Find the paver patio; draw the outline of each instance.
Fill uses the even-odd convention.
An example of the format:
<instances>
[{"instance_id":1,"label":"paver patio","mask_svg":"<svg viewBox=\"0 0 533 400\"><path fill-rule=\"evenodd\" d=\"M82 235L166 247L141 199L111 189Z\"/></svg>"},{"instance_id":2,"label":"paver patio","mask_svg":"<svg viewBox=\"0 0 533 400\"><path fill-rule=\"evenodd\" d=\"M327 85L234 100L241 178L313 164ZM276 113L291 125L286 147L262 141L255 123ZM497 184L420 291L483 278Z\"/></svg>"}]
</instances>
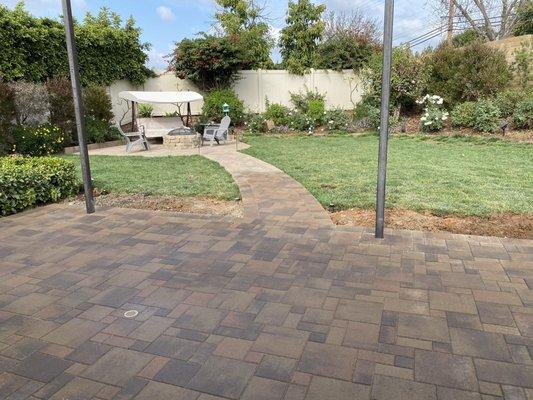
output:
<instances>
[{"instance_id":1,"label":"paver patio","mask_svg":"<svg viewBox=\"0 0 533 400\"><path fill-rule=\"evenodd\" d=\"M245 218L239 219L113 208L98 210L96 214L85 216L82 208L64 204L45 207L0 220L0 399L187 400L241 399L384 400L533 399L533 241L388 230L386 240L376 241L369 229L334 227L316 201L297 183L277 169L244 155L226 150L208 150L205 155L220 162L234 175L243 195ZM134 309L140 312L135 318L126 319L123 312Z\"/></svg>"}]
</instances>

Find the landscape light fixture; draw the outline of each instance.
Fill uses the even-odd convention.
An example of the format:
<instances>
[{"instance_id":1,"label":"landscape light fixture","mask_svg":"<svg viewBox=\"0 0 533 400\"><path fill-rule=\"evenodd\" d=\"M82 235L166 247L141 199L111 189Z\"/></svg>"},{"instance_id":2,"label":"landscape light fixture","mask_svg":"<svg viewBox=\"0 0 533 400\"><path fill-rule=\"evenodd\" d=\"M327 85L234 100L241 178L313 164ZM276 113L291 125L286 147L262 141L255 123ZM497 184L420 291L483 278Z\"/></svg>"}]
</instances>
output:
<instances>
[{"instance_id":1,"label":"landscape light fixture","mask_svg":"<svg viewBox=\"0 0 533 400\"><path fill-rule=\"evenodd\" d=\"M376 208L376 217L375 238L384 238L385 191L386 187L387 153L389 130L390 100L391 69L392 55L393 28L394 0L385 0L385 7L384 29L383 46L383 58L380 121L378 165L377 195Z\"/></svg>"},{"instance_id":2,"label":"landscape light fixture","mask_svg":"<svg viewBox=\"0 0 533 400\"><path fill-rule=\"evenodd\" d=\"M82 99L81 87L74 35L74 30L71 3L71 0L62 0L63 14L63 19L65 28L67 48L71 82L73 91L73 98L81 162L81 166L85 197L86 213L90 214L95 212L93 194L93 190L86 138L84 116L83 97Z\"/></svg>"}]
</instances>

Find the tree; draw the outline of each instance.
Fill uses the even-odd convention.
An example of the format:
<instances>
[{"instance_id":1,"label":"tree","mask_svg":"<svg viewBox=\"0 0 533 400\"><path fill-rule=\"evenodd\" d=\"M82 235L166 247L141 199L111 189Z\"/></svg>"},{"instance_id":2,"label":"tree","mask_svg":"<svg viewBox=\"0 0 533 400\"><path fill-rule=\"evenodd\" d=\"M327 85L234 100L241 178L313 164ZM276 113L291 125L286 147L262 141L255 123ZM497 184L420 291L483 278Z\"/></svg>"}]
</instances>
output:
<instances>
[{"instance_id":1,"label":"tree","mask_svg":"<svg viewBox=\"0 0 533 400\"><path fill-rule=\"evenodd\" d=\"M251 60L250 68L266 68L271 67L273 63L270 57L270 53L274 45L274 41L270 34L270 29L263 16L263 9L257 5L253 0L215 0L221 9L215 14L215 18L223 34L227 36L239 36L239 42L242 46L247 59Z\"/></svg>"},{"instance_id":2,"label":"tree","mask_svg":"<svg viewBox=\"0 0 533 400\"><path fill-rule=\"evenodd\" d=\"M461 26L475 30L482 38L488 41L492 41L504 38L508 36L513 32L517 19L517 12L526 2L532 0L433 0L433 3L437 9L440 15L448 15L450 4L456 9L456 16L455 21Z\"/></svg>"},{"instance_id":3,"label":"tree","mask_svg":"<svg viewBox=\"0 0 533 400\"><path fill-rule=\"evenodd\" d=\"M529 34L533 34L533 0L527 0L518 10L518 14L513 33L516 36L526 35Z\"/></svg>"},{"instance_id":4,"label":"tree","mask_svg":"<svg viewBox=\"0 0 533 400\"><path fill-rule=\"evenodd\" d=\"M319 42L323 35L325 28L325 24L322 19L322 15L326 9L325 5L315 5L309 0L297 0L297 2L289 1L285 27L281 31L280 43L282 59L285 66L291 73L300 74L304 74L313 66Z\"/></svg>"},{"instance_id":5,"label":"tree","mask_svg":"<svg viewBox=\"0 0 533 400\"><path fill-rule=\"evenodd\" d=\"M356 73L369 62L373 52L379 48L379 42L376 25L374 21L367 18L357 11L351 14L339 13L338 15L331 11L325 19L325 29L323 38L318 47L314 67L320 69L331 69L339 71L345 69L353 69Z\"/></svg>"}]
</instances>

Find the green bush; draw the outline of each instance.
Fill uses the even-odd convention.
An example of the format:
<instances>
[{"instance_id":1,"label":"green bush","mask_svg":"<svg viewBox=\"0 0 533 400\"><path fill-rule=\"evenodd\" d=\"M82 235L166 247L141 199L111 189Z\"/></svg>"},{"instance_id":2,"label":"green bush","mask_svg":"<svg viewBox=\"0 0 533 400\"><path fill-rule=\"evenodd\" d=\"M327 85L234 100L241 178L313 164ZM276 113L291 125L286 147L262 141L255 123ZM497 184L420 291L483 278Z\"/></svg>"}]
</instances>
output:
<instances>
[{"instance_id":1,"label":"green bush","mask_svg":"<svg viewBox=\"0 0 533 400\"><path fill-rule=\"evenodd\" d=\"M309 101L308 106L307 116L312 120L315 126L319 126L323 124L324 120L325 112L325 105L324 100L320 99L318 100L313 100Z\"/></svg>"},{"instance_id":2,"label":"green bush","mask_svg":"<svg viewBox=\"0 0 533 400\"><path fill-rule=\"evenodd\" d=\"M363 101L358 103L355 109L354 113L354 117L356 121L358 126L362 128L375 128L379 127L380 123L380 109Z\"/></svg>"},{"instance_id":3,"label":"green bush","mask_svg":"<svg viewBox=\"0 0 533 400\"><path fill-rule=\"evenodd\" d=\"M451 113L451 121L453 126L458 127L466 127L471 128L474 126L476 106L476 102L466 102L456 105Z\"/></svg>"},{"instance_id":4,"label":"green bush","mask_svg":"<svg viewBox=\"0 0 533 400\"><path fill-rule=\"evenodd\" d=\"M154 108L151 104L139 104L138 109L138 111L139 117L144 118L150 118L152 115Z\"/></svg>"},{"instance_id":5,"label":"green bush","mask_svg":"<svg viewBox=\"0 0 533 400\"><path fill-rule=\"evenodd\" d=\"M475 110L475 115L473 127L476 131L482 132L491 133L496 131L499 127L500 111L496 105L488 100L477 100Z\"/></svg>"},{"instance_id":6,"label":"green bush","mask_svg":"<svg viewBox=\"0 0 533 400\"><path fill-rule=\"evenodd\" d=\"M49 94L50 116L50 122L55 125L59 126L66 135L66 145L70 145L76 141L75 137L75 115L71 82L67 77L56 77L47 80L46 85Z\"/></svg>"},{"instance_id":7,"label":"green bush","mask_svg":"<svg viewBox=\"0 0 533 400\"><path fill-rule=\"evenodd\" d=\"M246 116L245 120L246 132L254 134L262 133L266 132L266 118L261 114L257 114L251 113Z\"/></svg>"},{"instance_id":8,"label":"green bush","mask_svg":"<svg viewBox=\"0 0 533 400\"><path fill-rule=\"evenodd\" d=\"M107 122L89 116L85 118L87 138L87 143L100 143L117 140L121 138L121 136L116 127L112 126Z\"/></svg>"},{"instance_id":9,"label":"green bush","mask_svg":"<svg viewBox=\"0 0 533 400\"><path fill-rule=\"evenodd\" d=\"M229 105L230 109L229 115L233 125L238 125L242 123L244 119L244 104L231 89L216 89L204 97L204 105L202 111L202 122L212 121L219 122L224 117L223 106L225 103Z\"/></svg>"},{"instance_id":10,"label":"green bush","mask_svg":"<svg viewBox=\"0 0 533 400\"><path fill-rule=\"evenodd\" d=\"M63 150L65 141L65 134L57 125L47 124L43 124L35 127L19 125L13 129L13 139L14 143L12 149L13 153L32 156L46 156L59 153Z\"/></svg>"},{"instance_id":11,"label":"green bush","mask_svg":"<svg viewBox=\"0 0 533 400\"><path fill-rule=\"evenodd\" d=\"M519 90L509 89L499 93L494 100L495 105L500 109L501 115L503 117L508 117L512 116L518 104L527 98L527 94Z\"/></svg>"},{"instance_id":12,"label":"green bush","mask_svg":"<svg viewBox=\"0 0 533 400\"><path fill-rule=\"evenodd\" d=\"M511 69L506 60L505 55L502 51L491 48L480 42L476 42L465 47L458 48L448 45L442 45L430 56L428 65L429 71L427 85L429 92L438 93L452 106L465 101L475 101L480 98L488 98L493 97L505 88L512 78Z\"/></svg>"},{"instance_id":13,"label":"green bush","mask_svg":"<svg viewBox=\"0 0 533 400\"><path fill-rule=\"evenodd\" d=\"M305 91L297 93L290 93L291 102L297 111L303 113L307 113L309 110L309 103L314 100L325 102L325 94L322 94L316 91L311 91L306 86Z\"/></svg>"},{"instance_id":14,"label":"green bush","mask_svg":"<svg viewBox=\"0 0 533 400\"><path fill-rule=\"evenodd\" d=\"M12 145L11 129L12 123L15 117L15 95L13 89L10 85L5 83L0 80L0 155L7 153Z\"/></svg>"},{"instance_id":15,"label":"green bush","mask_svg":"<svg viewBox=\"0 0 533 400\"><path fill-rule=\"evenodd\" d=\"M374 43L363 35L354 36L346 33L344 34L338 34L330 37L320 43L317 50L314 64L314 68L319 69L328 69L338 71L349 69L358 72L367 65L375 48Z\"/></svg>"},{"instance_id":16,"label":"green bush","mask_svg":"<svg viewBox=\"0 0 533 400\"><path fill-rule=\"evenodd\" d=\"M305 113L298 111L292 111L289 115L289 128L296 131L308 132L312 132L316 127L313 120Z\"/></svg>"},{"instance_id":17,"label":"green bush","mask_svg":"<svg viewBox=\"0 0 533 400\"><path fill-rule=\"evenodd\" d=\"M454 47L463 47L471 44L477 41L482 39L481 35L474 29L468 29L465 31L460 33L453 36L452 43Z\"/></svg>"},{"instance_id":18,"label":"green bush","mask_svg":"<svg viewBox=\"0 0 533 400\"><path fill-rule=\"evenodd\" d=\"M111 99L105 87L101 86L90 86L84 89L84 97L85 115L99 120L109 124L113 118L113 115Z\"/></svg>"},{"instance_id":19,"label":"green bush","mask_svg":"<svg viewBox=\"0 0 533 400\"><path fill-rule=\"evenodd\" d=\"M273 121L275 126L287 126L289 123L289 117L290 109L287 107L280 104L272 103L274 104L267 104L267 109L264 115L265 119Z\"/></svg>"},{"instance_id":20,"label":"green bush","mask_svg":"<svg viewBox=\"0 0 533 400\"><path fill-rule=\"evenodd\" d=\"M527 99L520 102L516 105L516 109L513 115L513 124L515 128L520 129L533 129L533 99L531 97Z\"/></svg>"},{"instance_id":21,"label":"green bush","mask_svg":"<svg viewBox=\"0 0 533 400\"><path fill-rule=\"evenodd\" d=\"M351 121L350 117L346 111L340 108L333 108L335 109L328 110L325 115L324 118L325 123L329 131L344 131L348 130Z\"/></svg>"},{"instance_id":22,"label":"green bush","mask_svg":"<svg viewBox=\"0 0 533 400\"><path fill-rule=\"evenodd\" d=\"M39 157L35 158L15 156L0 157L0 215L9 215L33 206L56 201L76 193L79 185L74 164L69 161L55 157Z\"/></svg>"}]
</instances>

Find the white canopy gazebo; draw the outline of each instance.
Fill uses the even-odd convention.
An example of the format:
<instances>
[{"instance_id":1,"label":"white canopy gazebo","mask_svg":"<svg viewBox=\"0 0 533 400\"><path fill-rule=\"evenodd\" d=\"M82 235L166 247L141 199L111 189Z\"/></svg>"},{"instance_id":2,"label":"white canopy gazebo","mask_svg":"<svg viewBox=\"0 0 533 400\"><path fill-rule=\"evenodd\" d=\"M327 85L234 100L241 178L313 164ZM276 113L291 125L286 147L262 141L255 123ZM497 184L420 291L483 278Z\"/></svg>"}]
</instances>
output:
<instances>
[{"instance_id":1,"label":"white canopy gazebo","mask_svg":"<svg viewBox=\"0 0 533 400\"><path fill-rule=\"evenodd\" d=\"M191 103L201 101L203 100L203 96L197 92L189 91L158 91L160 92L152 91L123 91L119 93L119 97L127 101L132 101L132 124L135 124L136 118L135 104L173 104L177 106L180 111L183 104L187 104L187 112L185 124L189 126L191 115Z\"/></svg>"}]
</instances>

